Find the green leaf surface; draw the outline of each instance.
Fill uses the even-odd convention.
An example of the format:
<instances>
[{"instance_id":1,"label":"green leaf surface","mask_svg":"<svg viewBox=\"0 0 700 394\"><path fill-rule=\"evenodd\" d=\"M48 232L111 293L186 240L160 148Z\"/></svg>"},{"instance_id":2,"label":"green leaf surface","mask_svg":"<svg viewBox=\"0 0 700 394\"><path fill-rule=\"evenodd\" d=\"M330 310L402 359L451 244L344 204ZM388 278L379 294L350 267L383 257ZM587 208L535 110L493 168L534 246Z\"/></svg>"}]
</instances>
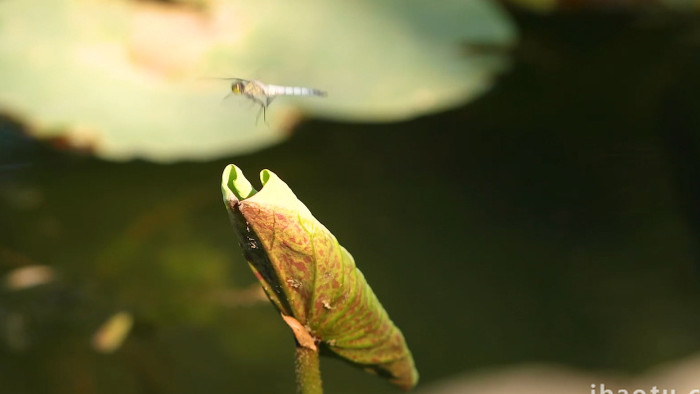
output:
<instances>
[{"instance_id":1,"label":"green leaf surface","mask_svg":"<svg viewBox=\"0 0 700 394\"><path fill-rule=\"evenodd\" d=\"M393 383L405 389L413 388L418 379L412 356L399 329L395 326L358 269L350 253L338 243L337 239L317 220L285 183L269 170L261 171L262 190L251 193L250 185L238 167L229 164L224 171L222 179L222 190L225 202L246 258L270 299L282 314L294 317L320 342L323 348L352 363L390 379Z\"/></svg>"},{"instance_id":2,"label":"green leaf surface","mask_svg":"<svg viewBox=\"0 0 700 394\"><path fill-rule=\"evenodd\" d=\"M308 0L291 2L280 0L203 0L173 3L118 0L0 0L0 110L24 122L33 136L61 138L62 144L111 159L147 158L154 160L204 159L255 150L283 140L297 121L305 115L354 121L392 121L415 117L459 105L485 91L506 63L504 51L469 51L469 45L504 48L516 41L514 27L497 5L487 0L454 1L374 1ZM268 123L255 121L259 110L241 96L220 101L231 90L228 81L202 79L209 77L235 77L260 80L267 83L318 88L328 92L328 98L277 98L268 111Z\"/></svg>"}]
</instances>

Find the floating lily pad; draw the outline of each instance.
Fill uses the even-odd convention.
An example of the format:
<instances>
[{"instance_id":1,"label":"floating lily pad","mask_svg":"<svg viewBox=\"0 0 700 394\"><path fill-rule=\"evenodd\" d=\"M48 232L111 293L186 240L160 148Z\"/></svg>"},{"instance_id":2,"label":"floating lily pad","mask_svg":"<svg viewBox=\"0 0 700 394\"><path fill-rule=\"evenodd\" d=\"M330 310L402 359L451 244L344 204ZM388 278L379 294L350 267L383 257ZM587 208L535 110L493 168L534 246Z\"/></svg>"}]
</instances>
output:
<instances>
[{"instance_id":1,"label":"floating lily pad","mask_svg":"<svg viewBox=\"0 0 700 394\"><path fill-rule=\"evenodd\" d=\"M302 115L350 121L391 121L409 118L459 105L485 91L504 64L503 52L464 50L471 44L504 48L516 39L512 25L495 3L485 0L430 2L426 1L321 1L288 2L280 0L206 1L166 3L113 0L48 0L40 2L5 0L0 3L0 110L24 121L38 138L57 137L66 145L112 159L146 158L155 160L202 159L254 150L282 140ZM317 88L328 91L328 98L278 98L269 111L269 124L255 120L259 109L250 107L243 97L219 103L229 90L227 81L206 80L205 77L241 77L276 84Z\"/></svg>"}]
</instances>

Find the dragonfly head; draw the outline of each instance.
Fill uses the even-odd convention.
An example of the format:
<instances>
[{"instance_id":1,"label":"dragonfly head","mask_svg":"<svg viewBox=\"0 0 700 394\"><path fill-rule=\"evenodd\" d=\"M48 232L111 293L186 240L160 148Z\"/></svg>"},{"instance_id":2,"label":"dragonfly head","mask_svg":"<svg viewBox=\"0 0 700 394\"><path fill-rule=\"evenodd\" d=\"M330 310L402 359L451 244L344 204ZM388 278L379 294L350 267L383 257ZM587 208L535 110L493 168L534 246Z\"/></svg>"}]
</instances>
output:
<instances>
[{"instance_id":1,"label":"dragonfly head","mask_svg":"<svg viewBox=\"0 0 700 394\"><path fill-rule=\"evenodd\" d=\"M238 95L243 94L245 86L243 82L239 81L232 83L231 89L233 93Z\"/></svg>"}]
</instances>

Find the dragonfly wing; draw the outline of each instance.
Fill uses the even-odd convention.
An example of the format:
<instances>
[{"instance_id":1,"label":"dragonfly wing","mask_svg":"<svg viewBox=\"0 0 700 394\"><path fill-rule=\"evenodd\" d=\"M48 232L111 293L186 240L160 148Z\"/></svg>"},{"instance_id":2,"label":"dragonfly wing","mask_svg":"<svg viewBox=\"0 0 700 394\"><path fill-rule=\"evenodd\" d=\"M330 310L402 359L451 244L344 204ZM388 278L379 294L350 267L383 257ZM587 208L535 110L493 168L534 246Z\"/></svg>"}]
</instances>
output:
<instances>
[{"instance_id":1,"label":"dragonfly wing","mask_svg":"<svg viewBox=\"0 0 700 394\"><path fill-rule=\"evenodd\" d=\"M261 106L261 107L265 107L270 104L269 103L267 99L267 96L254 94L255 93L245 93L244 96L255 103Z\"/></svg>"},{"instance_id":2,"label":"dragonfly wing","mask_svg":"<svg viewBox=\"0 0 700 394\"><path fill-rule=\"evenodd\" d=\"M252 81L240 78L236 78L218 77L205 77L201 79L212 80L224 80L240 82L245 82L247 83Z\"/></svg>"}]
</instances>

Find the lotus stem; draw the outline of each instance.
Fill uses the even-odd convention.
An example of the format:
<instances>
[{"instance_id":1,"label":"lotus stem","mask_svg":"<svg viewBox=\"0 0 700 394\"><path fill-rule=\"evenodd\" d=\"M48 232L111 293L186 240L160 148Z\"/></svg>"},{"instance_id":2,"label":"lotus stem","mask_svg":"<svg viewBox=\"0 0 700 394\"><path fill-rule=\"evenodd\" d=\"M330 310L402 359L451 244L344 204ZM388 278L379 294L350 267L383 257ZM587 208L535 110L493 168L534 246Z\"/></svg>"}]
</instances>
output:
<instances>
[{"instance_id":1,"label":"lotus stem","mask_svg":"<svg viewBox=\"0 0 700 394\"><path fill-rule=\"evenodd\" d=\"M314 350L297 344L296 349L296 371L297 393L302 394L322 394L323 392L320 371L319 356L318 349Z\"/></svg>"}]
</instances>

